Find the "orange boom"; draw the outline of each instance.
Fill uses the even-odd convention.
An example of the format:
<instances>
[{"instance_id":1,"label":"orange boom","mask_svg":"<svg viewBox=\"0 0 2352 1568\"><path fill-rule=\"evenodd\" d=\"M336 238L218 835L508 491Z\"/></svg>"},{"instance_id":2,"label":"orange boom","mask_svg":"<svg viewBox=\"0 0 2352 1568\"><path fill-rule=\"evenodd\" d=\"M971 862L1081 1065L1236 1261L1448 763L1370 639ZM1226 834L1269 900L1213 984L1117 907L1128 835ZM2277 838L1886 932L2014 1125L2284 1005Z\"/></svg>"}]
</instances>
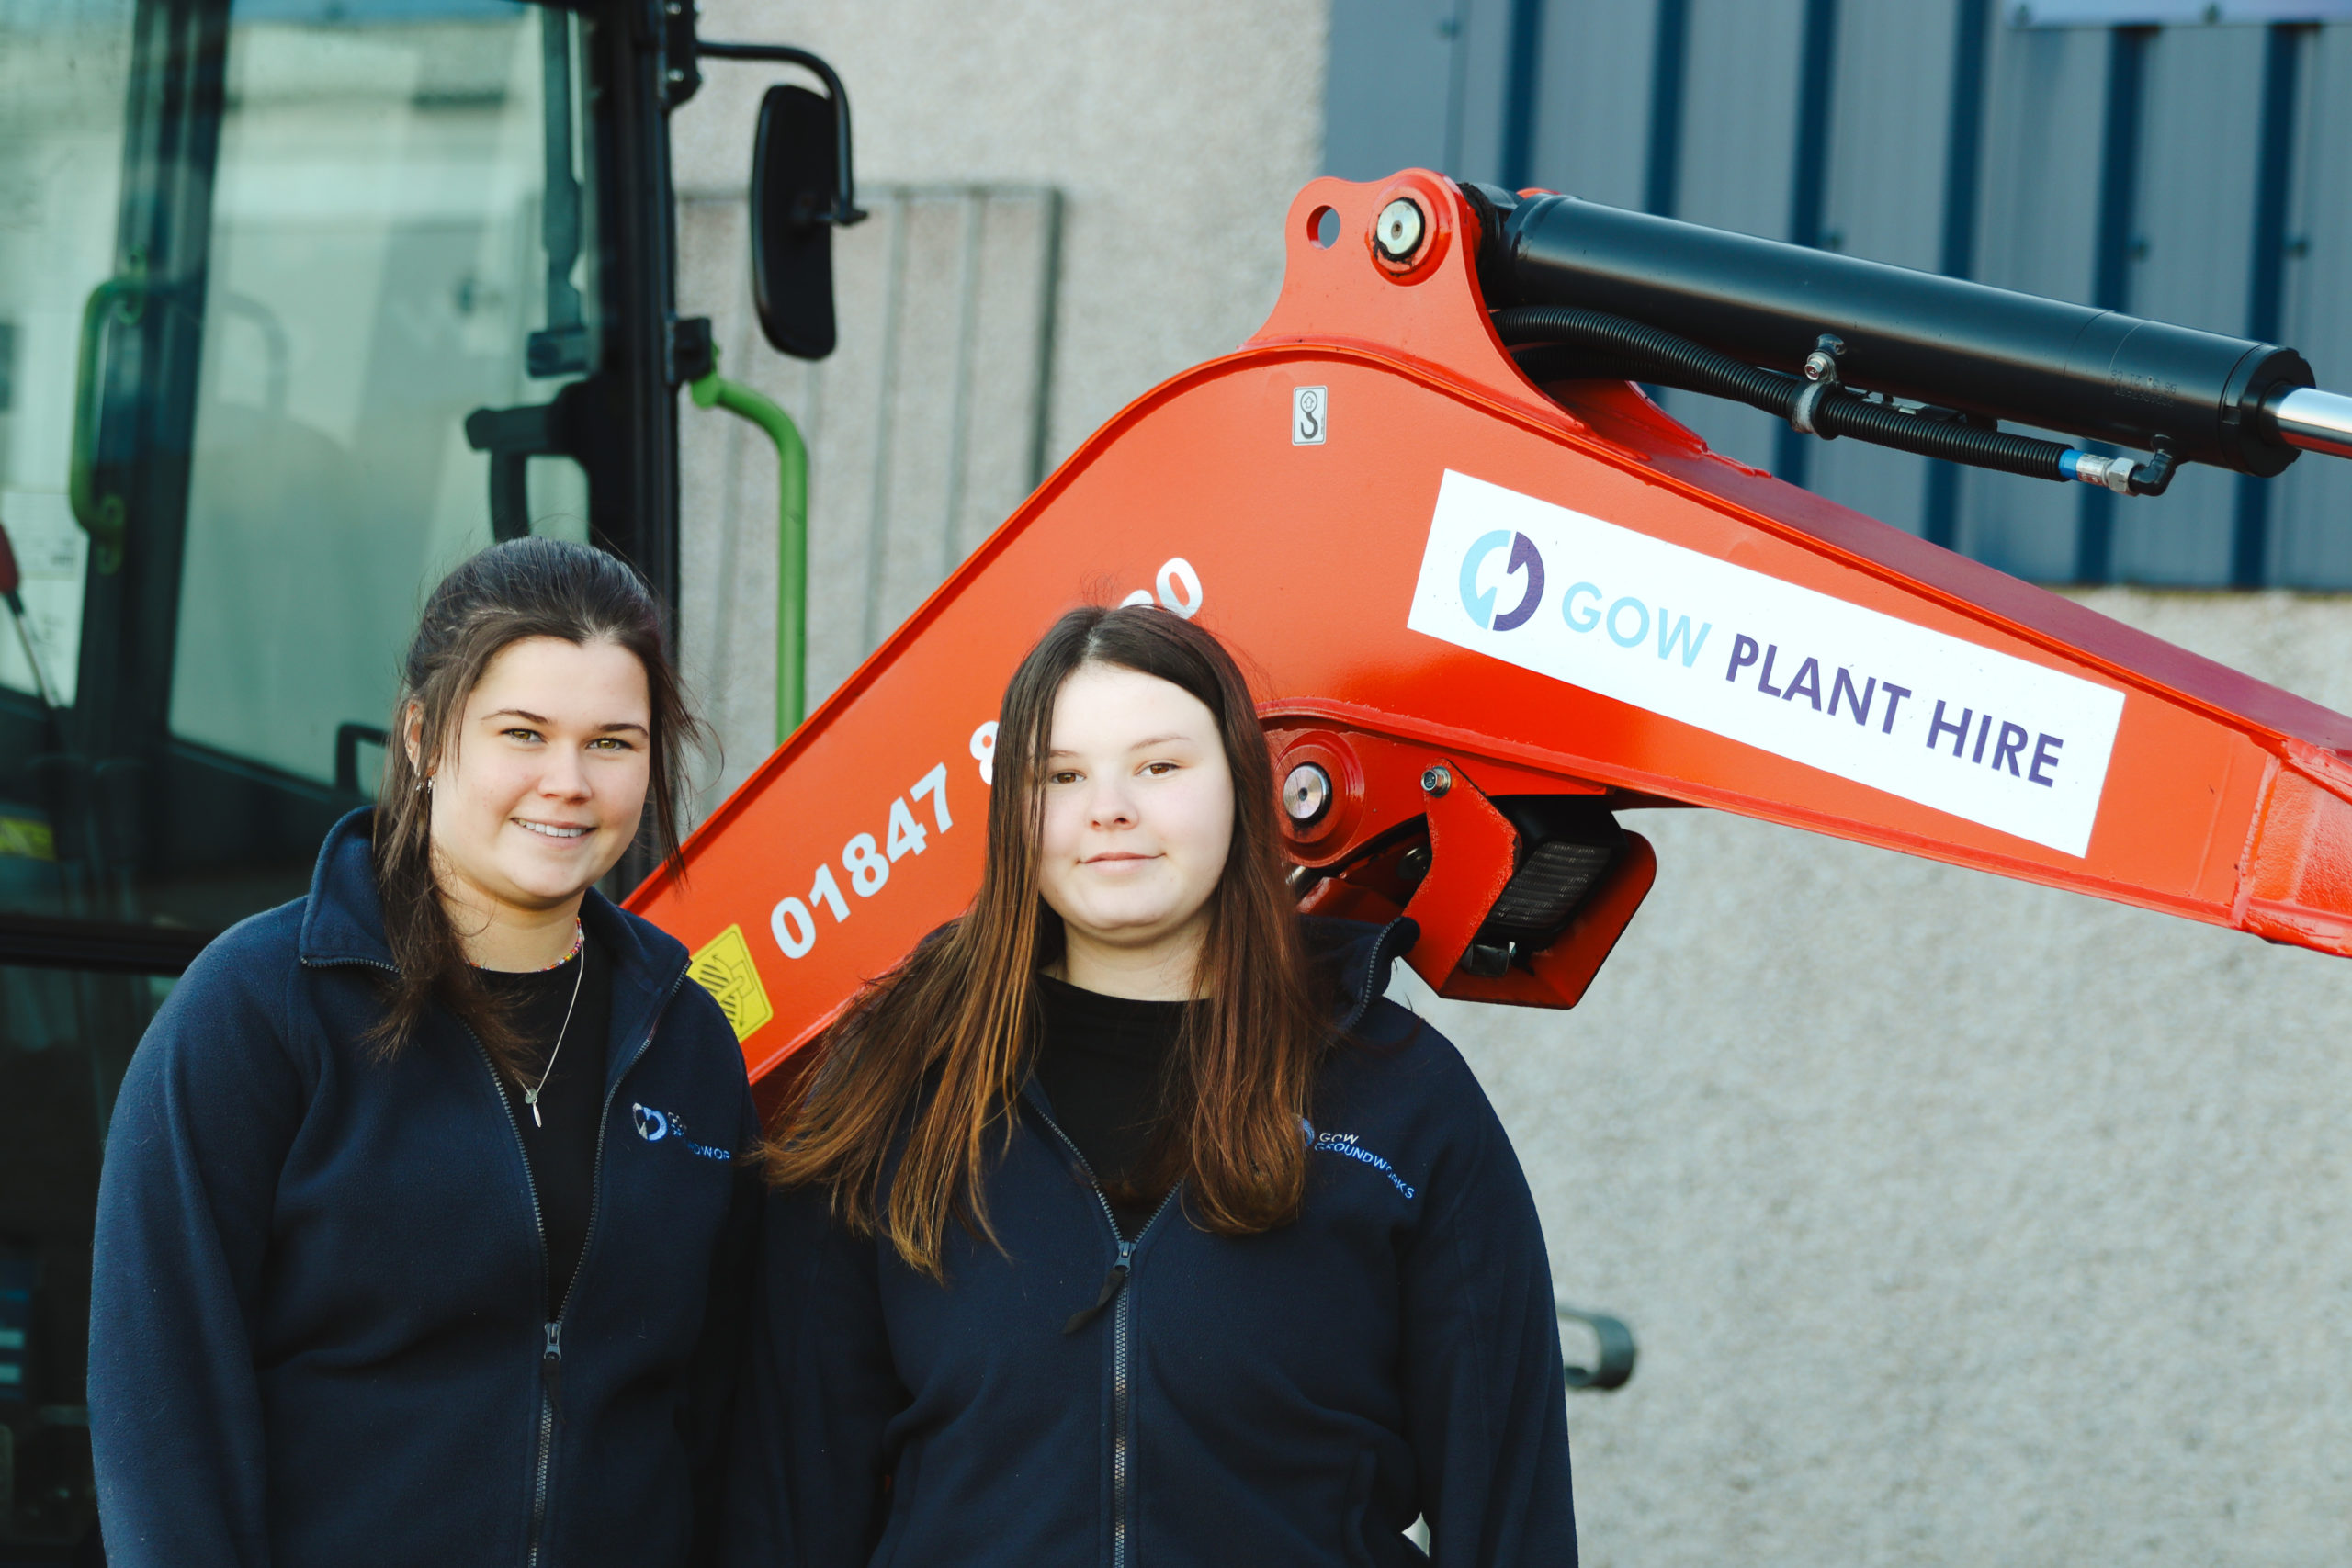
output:
<instances>
[{"instance_id":1,"label":"orange boom","mask_svg":"<svg viewBox=\"0 0 2352 1568\"><path fill-rule=\"evenodd\" d=\"M2080 406L2085 434L2141 442L2154 457L2116 459L1995 431L2002 389L1958 389L1939 409L1888 323L1885 289L1957 289L1954 319L1990 321L2023 297L1673 224L1730 252L1722 298L1736 306L1742 276L1818 300L1818 321L1726 310L1714 342L1691 343L1711 317L1638 320L1638 288L1601 300L1568 296L1609 273L1605 255L1577 274L1566 211L1411 171L1375 186L1317 180L1291 209L1285 286L1268 322L1247 344L1155 388L1095 433L689 840L685 880L655 879L631 901L697 950L697 972L729 1007L754 1077L772 1071L924 931L960 911L978 879L997 699L1012 665L1056 613L1086 597L1148 598L1213 627L1254 666L1307 909L1419 923L1412 966L1448 997L1572 1007L1643 900L1656 859L1613 816L1627 807L1706 806L2139 905L2333 953L2352 953L2352 721L1710 452L1624 377L1746 397L1810 429L2141 494L2162 487L2177 459L2275 473L2301 448L2352 452L2344 400L2317 390L2291 352L2028 300L2077 317L2047 373L2017 372L2039 425Z\"/></svg>"}]
</instances>

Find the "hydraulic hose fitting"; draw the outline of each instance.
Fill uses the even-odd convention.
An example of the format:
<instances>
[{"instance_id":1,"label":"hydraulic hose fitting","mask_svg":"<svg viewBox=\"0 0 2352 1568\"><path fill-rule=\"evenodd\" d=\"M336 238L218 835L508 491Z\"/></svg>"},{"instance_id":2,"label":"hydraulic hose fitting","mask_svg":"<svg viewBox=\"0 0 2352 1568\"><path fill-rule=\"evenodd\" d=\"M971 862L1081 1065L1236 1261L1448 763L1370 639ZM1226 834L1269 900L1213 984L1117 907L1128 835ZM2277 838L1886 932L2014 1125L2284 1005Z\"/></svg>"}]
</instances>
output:
<instances>
[{"instance_id":1,"label":"hydraulic hose fitting","mask_svg":"<svg viewBox=\"0 0 2352 1568\"><path fill-rule=\"evenodd\" d=\"M2106 488L2120 495L2154 497L2165 493L2180 460L2164 437L2157 437L2154 457L2142 464L2125 456L2106 457L2073 449L2064 452L2058 460L2062 477Z\"/></svg>"},{"instance_id":2,"label":"hydraulic hose fitting","mask_svg":"<svg viewBox=\"0 0 2352 1568\"><path fill-rule=\"evenodd\" d=\"M1789 415L1790 425L1800 434L1815 434L1824 439L1836 439L1836 433L1820 430L1815 417L1823 399L1838 384L1838 358L1846 345L1838 336L1826 333L1818 335L1815 347L1804 362L1803 370L1805 385L1799 390Z\"/></svg>"},{"instance_id":3,"label":"hydraulic hose fitting","mask_svg":"<svg viewBox=\"0 0 2352 1568\"><path fill-rule=\"evenodd\" d=\"M2069 479L2090 485L2104 487L2119 494L2130 494L2133 460L2126 456L2106 457L2077 450L2069 450L2060 460L2062 469Z\"/></svg>"}]
</instances>

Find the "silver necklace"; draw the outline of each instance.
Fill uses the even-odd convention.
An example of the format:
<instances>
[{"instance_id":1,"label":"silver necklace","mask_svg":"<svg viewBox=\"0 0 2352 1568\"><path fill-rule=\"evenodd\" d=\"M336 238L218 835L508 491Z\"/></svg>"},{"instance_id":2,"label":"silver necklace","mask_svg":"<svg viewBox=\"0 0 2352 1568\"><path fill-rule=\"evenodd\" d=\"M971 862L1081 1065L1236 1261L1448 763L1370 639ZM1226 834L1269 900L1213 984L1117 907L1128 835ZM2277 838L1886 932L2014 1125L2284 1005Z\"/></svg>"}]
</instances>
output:
<instances>
[{"instance_id":1,"label":"silver necklace","mask_svg":"<svg viewBox=\"0 0 2352 1568\"><path fill-rule=\"evenodd\" d=\"M559 1034L537 1085L526 1089L525 1098L533 1116L535 1125L543 1129L544 1123L537 1101L548 1082L562 1044L580 994L585 969L584 933L575 919L575 944L573 955L578 966L575 976L575 987Z\"/></svg>"}]
</instances>

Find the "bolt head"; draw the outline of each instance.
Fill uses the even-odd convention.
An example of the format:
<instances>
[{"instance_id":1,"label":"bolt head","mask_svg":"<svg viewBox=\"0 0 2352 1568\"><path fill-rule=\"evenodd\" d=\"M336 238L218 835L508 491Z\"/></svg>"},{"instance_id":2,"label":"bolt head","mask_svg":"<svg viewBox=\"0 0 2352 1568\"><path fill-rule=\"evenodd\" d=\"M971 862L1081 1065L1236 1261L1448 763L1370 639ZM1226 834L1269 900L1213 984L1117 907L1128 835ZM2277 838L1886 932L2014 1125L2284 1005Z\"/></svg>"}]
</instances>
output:
<instances>
[{"instance_id":1,"label":"bolt head","mask_svg":"<svg viewBox=\"0 0 2352 1568\"><path fill-rule=\"evenodd\" d=\"M1804 372L1808 380L1820 381L1831 373L1835 367L1835 361L1826 354L1817 351L1808 355L1804 365Z\"/></svg>"},{"instance_id":2,"label":"bolt head","mask_svg":"<svg viewBox=\"0 0 2352 1568\"><path fill-rule=\"evenodd\" d=\"M1442 765L1434 765L1425 771L1421 778L1421 786L1425 793L1433 796L1441 796L1448 792L1452 786L1453 780L1449 770Z\"/></svg>"},{"instance_id":3,"label":"bolt head","mask_svg":"<svg viewBox=\"0 0 2352 1568\"><path fill-rule=\"evenodd\" d=\"M1408 197L1399 197L1387 204L1377 220L1374 233L1375 246L1382 256L1392 262L1404 262L1420 248L1426 227L1426 220L1419 205Z\"/></svg>"},{"instance_id":4,"label":"bolt head","mask_svg":"<svg viewBox=\"0 0 2352 1568\"><path fill-rule=\"evenodd\" d=\"M1330 779L1323 768L1312 763L1302 763L1289 773L1283 786L1282 798L1285 813L1294 823L1303 826L1319 819L1329 808L1332 795Z\"/></svg>"}]
</instances>

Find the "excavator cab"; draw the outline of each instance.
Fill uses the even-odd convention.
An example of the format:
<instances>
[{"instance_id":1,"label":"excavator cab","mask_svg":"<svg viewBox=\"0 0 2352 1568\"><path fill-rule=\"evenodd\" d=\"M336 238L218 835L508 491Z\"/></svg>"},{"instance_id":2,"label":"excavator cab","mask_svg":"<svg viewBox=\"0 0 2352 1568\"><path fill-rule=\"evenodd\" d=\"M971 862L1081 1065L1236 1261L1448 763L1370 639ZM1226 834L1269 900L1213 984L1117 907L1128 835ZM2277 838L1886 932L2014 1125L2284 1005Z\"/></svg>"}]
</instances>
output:
<instances>
[{"instance_id":1,"label":"excavator cab","mask_svg":"<svg viewBox=\"0 0 2352 1568\"><path fill-rule=\"evenodd\" d=\"M0 1563L70 1562L96 1529L83 1386L92 1226L102 1145L116 1087L145 1024L203 942L240 919L303 893L325 828L369 796L419 586L492 538L528 532L593 540L632 559L674 604L677 388L708 369L707 333L675 319L667 117L697 80L691 29L660 4L525 5L513 0L70 0L0 9ZM779 200L842 185L847 144L838 83L831 102L795 86L767 142ZM776 224L776 321L831 334L823 230Z\"/></svg>"}]
</instances>

